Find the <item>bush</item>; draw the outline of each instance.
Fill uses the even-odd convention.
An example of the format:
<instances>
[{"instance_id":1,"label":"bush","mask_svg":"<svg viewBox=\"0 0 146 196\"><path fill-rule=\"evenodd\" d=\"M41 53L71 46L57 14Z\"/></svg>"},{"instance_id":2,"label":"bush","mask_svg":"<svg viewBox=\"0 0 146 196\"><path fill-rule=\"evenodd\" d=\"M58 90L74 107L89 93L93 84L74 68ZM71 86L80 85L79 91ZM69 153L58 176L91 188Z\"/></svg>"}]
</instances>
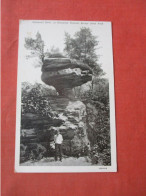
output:
<instances>
[{"instance_id":1,"label":"bush","mask_svg":"<svg viewBox=\"0 0 146 196\"><path fill-rule=\"evenodd\" d=\"M24 144L20 144L20 163L24 162L28 160L27 151L27 146L23 145Z\"/></svg>"},{"instance_id":2,"label":"bush","mask_svg":"<svg viewBox=\"0 0 146 196\"><path fill-rule=\"evenodd\" d=\"M110 147L108 146L107 148L103 149L101 149L99 145L97 145L97 144L93 146L90 153L90 157L92 162L92 164L96 164L100 163L102 165L106 165L104 166L111 165L111 156Z\"/></svg>"},{"instance_id":3,"label":"bush","mask_svg":"<svg viewBox=\"0 0 146 196\"><path fill-rule=\"evenodd\" d=\"M39 160L43 158L46 152L47 151L45 147L40 144L36 144L30 147L30 154L29 159L34 160Z\"/></svg>"},{"instance_id":4,"label":"bush","mask_svg":"<svg viewBox=\"0 0 146 196\"><path fill-rule=\"evenodd\" d=\"M101 155L100 153L100 159L102 160L103 164L104 165L106 166L109 165L107 166L111 165L111 154L110 149L104 149L102 153Z\"/></svg>"},{"instance_id":5,"label":"bush","mask_svg":"<svg viewBox=\"0 0 146 196\"><path fill-rule=\"evenodd\" d=\"M47 151L45 147L40 144L30 144L26 146L25 147L22 143L20 146L20 163L30 160L38 160L42 159L45 155L45 154Z\"/></svg>"}]
</instances>

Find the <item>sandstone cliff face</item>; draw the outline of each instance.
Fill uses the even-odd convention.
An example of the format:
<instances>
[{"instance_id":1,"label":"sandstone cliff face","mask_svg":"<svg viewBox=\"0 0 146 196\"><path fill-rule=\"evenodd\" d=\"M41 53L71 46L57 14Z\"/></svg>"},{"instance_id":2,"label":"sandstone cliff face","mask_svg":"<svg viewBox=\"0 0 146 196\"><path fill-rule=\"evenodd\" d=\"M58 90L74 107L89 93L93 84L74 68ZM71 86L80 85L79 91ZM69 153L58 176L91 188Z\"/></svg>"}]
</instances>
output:
<instances>
[{"instance_id":1,"label":"sandstone cliff face","mask_svg":"<svg viewBox=\"0 0 146 196\"><path fill-rule=\"evenodd\" d=\"M51 101L52 106L53 110L58 111L59 115L59 119L64 121L63 122L62 125L57 127L51 127L50 130L55 130L59 129L62 134L64 139L64 143L63 148L67 154L74 154L75 151L79 151L84 150L85 147L89 142L87 134L86 115L86 107L82 102L77 100L71 101L68 98L68 102L65 107L65 104L64 106L65 101L64 98L62 98L58 97L58 98ZM69 151L69 152L66 151L70 150Z\"/></svg>"}]
</instances>

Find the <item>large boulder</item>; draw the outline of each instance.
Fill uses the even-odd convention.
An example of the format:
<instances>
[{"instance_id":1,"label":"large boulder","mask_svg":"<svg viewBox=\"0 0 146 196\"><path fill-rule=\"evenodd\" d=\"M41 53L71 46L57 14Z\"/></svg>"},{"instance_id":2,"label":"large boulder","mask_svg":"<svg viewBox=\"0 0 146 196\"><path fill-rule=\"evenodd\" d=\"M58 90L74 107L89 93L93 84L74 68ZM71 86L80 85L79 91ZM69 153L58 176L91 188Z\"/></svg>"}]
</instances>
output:
<instances>
[{"instance_id":1,"label":"large boulder","mask_svg":"<svg viewBox=\"0 0 146 196\"><path fill-rule=\"evenodd\" d=\"M59 93L59 94L63 94L67 91L77 86L80 86L85 83L92 80L92 72L91 68L87 65L79 61L73 60L66 58L53 58L49 59L46 59L42 67L42 75L41 77L43 82L48 85L54 86Z\"/></svg>"}]
</instances>

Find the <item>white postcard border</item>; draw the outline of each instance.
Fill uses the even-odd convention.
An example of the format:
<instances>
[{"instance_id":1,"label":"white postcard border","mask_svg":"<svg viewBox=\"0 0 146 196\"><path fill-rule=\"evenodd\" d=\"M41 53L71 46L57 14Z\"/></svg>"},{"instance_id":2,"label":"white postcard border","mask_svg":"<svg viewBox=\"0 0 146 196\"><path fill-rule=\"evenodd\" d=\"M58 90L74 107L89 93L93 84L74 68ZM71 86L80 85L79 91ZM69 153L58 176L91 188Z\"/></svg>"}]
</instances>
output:
<instances>
[{"instance_id":1,"label":"white postcard border","mask_svg":"<svg viewBox=\"0 0 146 196\"><path fill-rule=\"evenodd\" d=\"M21 73L20 65L21 61L22 49L23 42L21 34L23 30L21 27L21 23L25 22L27 21L32 22L35 20L20 20L19 25L19 36L18 57L18 64L17 87L16 114L16 125L15 146L15 166L14 170L15 172L26 173L63 173L68 172L66 173L83 172L117 172L117 168L116 147L116 138L115 117L115 105L114 84L114 78L113 63L113 59L112 38L112 29L111 22L106 22L98 21L100 22L92 21L57 21L51 20L47 22L75 22L80 24L81 22L90 23L102 23L108 25L111 30L111 35L109 35L108 43L107 44L109 48L109 53L111 61L109 62L110 66L109 81L109 85L110 105L110 124L111 144L111 166L22 166L19 164L20 160L20 132L21 112Z\"/></svg>"}]
</instances>

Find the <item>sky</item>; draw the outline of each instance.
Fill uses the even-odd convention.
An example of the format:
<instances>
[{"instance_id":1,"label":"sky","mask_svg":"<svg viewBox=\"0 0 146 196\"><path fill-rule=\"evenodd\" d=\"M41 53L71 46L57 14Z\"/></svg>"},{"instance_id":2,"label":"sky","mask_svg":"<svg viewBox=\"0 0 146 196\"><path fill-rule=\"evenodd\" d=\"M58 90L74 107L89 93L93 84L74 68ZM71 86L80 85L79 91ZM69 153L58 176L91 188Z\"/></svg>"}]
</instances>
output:
<instances>
[{"instance_id":1,"label":"sky","mask_svg":"<svg viewBox=\"0 0 146 196\"><path fill-rule=\"evenodd\" d=\"M112 59L112 50L111 27L111 23L109 22L93 22L65 21L37 21L25 20L21 20L20 22L19 37L19 60L18 67L20 71L21 79L21 81L27 81L33 83L37 82L42 83L41 78L41 71L40 67L35 68L38 63L36 58L27 59L26 56L31 52L24 47L25 39L26 37L30 37L35 38L35 37L38 31L40 33L45 44L45 49L49 49L53 46L55 46L55 48L59 48L60 52L63 52L64 47L64 36L65 32L68 32L72 37L75 33L75 32L79 31L81 27L88 27L90 28L93 35L97 37L97 41L99 41L99 45L97 46L96 53L100 56L99 59L98 63L101 64L101 67L105 73L105 77L109 78L108 77L110 73L110 67Z\"/></svg>"}]
</instances>

